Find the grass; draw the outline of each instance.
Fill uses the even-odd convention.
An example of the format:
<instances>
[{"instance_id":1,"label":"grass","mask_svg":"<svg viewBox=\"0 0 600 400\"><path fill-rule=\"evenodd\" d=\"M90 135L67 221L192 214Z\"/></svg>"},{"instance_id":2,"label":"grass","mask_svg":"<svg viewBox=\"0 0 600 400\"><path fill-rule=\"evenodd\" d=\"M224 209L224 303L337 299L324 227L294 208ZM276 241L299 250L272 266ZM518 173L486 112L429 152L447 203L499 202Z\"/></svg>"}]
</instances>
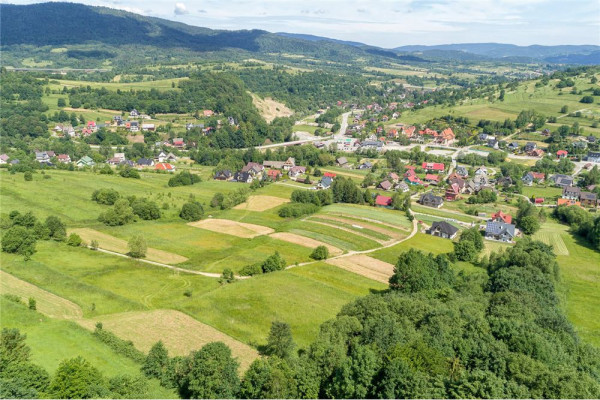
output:
<instances>
[{"instance_id":1,"label":"grass","mask_svg":"<svg viewBox=\"0 0 600 400\"><path fill-rule=\"evenodd\" d=\"M294 221L291 225L290 232L305 236L328 243L342 249L349 250L366 250L381 246L376 241L325 225L313 223L309 221Z\"/></svg>"},{"instance_id":2,"label":"grass","mask_svg":"<svg viewBox=\"0 0 600 400\"><path fill-rule=\"evenodd\" d=\"M431 215L470 223L473 222L477 222L482 221L476 218L463 214L456 213L452 212L447 212L443 209L434 208L432 207L422 206L414 203L410 206L413 212ZM420 218L417 214L416 219Z\"/></svg>"},{"instance_id":3,"label":"grass","mask_svg":"<svg viewBox=\"0 0 600 400\"><path fill-rule=\"evenodd\" d=\"M333 204L322 208L321 213L326 214L350 216L357 218L365 218L371 220L375 220L387 224L391 224L400 229L404 229L409 230L413 228L403 212L396 211L380 208L348 204Z\"/></svg>"},{"instance_id":4,"label":"grass","mask_svg":"<svg viewBox=\"0 0 600 400\"><path fill-rule=\"evenodd\" d=\"M365 235L375 240L380 241L378 240L384 241L391 240L390 236L372 230L364 227L359 228L353 225L355 224L350 224L343 222L329 219L321 218L317 217L310 217L308 220L336 226L343 228L347 230L355 232L361 235Z\"/></svg>"},{"instance_id":5,"label":"grass","mask_svg":"<svg viewBox=\"0 0 600 400\"><path fill-rule=\"evenodd\" d=\"M530 186L529 186L523 186L522 194L530 198L533 196L536 197L543 197L547 202L547 198L548 199L554 200L562 195L562 189L555 187Z\"/></svg>"}]
</instances>

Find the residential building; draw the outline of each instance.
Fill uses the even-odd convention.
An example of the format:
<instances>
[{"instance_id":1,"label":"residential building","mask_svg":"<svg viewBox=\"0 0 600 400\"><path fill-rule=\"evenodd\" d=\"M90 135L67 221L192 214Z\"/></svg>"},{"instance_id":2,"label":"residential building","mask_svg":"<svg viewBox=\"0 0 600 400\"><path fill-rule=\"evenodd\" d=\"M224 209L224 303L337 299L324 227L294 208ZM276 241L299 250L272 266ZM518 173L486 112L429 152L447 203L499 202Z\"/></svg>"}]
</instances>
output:
<instances>
[{"instance_id":1,"label":"residential building","mask_svg":"<svg viewBox=\"0 0 600 400\"><path fill-rule=\"evenodd\" d=\"M440 175L432 174L426 174L424 180L429 183L432 184L436 185L440 183Z\"/></svg>"},{"instance_id":2,"label":"residential building","mask_svg":"<svg viewBox=\"0 0 600 400\"><path fill-rule=\"evenodd\" d=\"M498 212L492 214L491 217L491 221L507 223L507 224L511 224L512 222L512 216L508 214L503 213L500 209Z\"/></svg>"},{"instance_id":3,"label":"residential building","mask_svg":"<svg viewBox=\"0 0 600 400\"><path fill-rule=\"evenodd\" d=\"M463 177L467 177L468 175L468 171L466 167L464 166L457 166L455 170L455 173L460 176Z\"/></svg>"},{"instance_id":4,"label":"residential building","mask_svg":"<svg viewBox=\"0 0 600 400\"><path fill-rule=\"evenodd\" d=\"M428 172L431 171L443 172L445 170L445 166L444 163L423 162L422 164L422 168Z\"/></svg>"},{"instance_id":5,"label":"residential building","mask_svg":"<svg viewBox=\"0 0 600 400\"><path fill-rule=\"evenodd\" d=\"M231 171L227 169L225 170L221 170L216 172L214 176L214 179L217 180L227 181L232 179L233 177L233 175Z\"/></svg>"},{"instance_id":6,"label":"residential building","mask_svg":"<svg viewBox=\"0 0 600 400\"><path fill-rule=\"evenodd\" d=\"M563 186L562 198L565 199L575 200L579 200L581 192L581 188L572 186L565 186L564 188Z\"/></svg>"},{"instance_id":7,"label":"residential building","mask_svg":"<svg viewBox=\"0 0 600 400\"><path fill-rule=\"evenodd\" d=\"M288 174L290 177L291 178L295 178L306 173L306 167L302 166L294 166L289 170Z\"/></svg>"},{"instance_id":8,"label":"residential building","mask_svg":"<svg viewBox=\"0 0 600 400\"><path fill-rule=\"evenodd\" d=\"M431 226L426 232L428 234L439 237L449 239L453 239L460 230L449 223L445 221L434 221Z\"/></svg>"},{"instance_id":9,"label":"residential building","mask_svg":"<svg viewBox=\"0 0 600 400\"><path fill-rule=\"evenodd\" d=\"M375 201L375 205L381 207L391 207L392 203L392 197L380 195L377 195Z\"/></svg>"},{"instance_id":10,"label":"residential building","mask_svg":"<svg viewBox=\"0 0 600 400\"><path fill-rule=\"evenodd\" d=\"M252 183L254 179L252 175L248 172L240 172L242 171L234 173L233 181L241 183Z\"/></svg>"},{"instance_id":11,"label":"residential building","mask_svg":"<svg viewBox=\"0 0 600 400\"><path fill-rule=\"evenodd\" d=\"M323 176L317 186L318 189L328 189L331 185L333 181L333 178L329 176Z\"/></svg>"},{"instance_id":12,"label":"residential building","mask_svg":"<svg viewBox=\"0 0 600 400\"><path fill-rule=\"evenodd\" d=\"M395 186L395 190L396 190L400 192L405 193L410 191L410 189L407 183L403 181L401 182L400 182Z\"/></svg>"},{"instance_id":13,"label":"residential building","mask_svg":"<svg viewBox=\"0 0 600 400\"><path fill-rule=\"evenodd\" d=\"M348 163L347 158L345 157L339 157L341 158L337 158L336 162L338 166L343 167L347 165Z\"/></svg>"},{"instance_id":14,"label":"residential building","mask_svg":"<svg viewBox=\"0 0 600 400\"><path fill-rule=\"evenodd\" d=\"M571 176L566 175L562 174L556 174L550 177L550 178L554 183L557 186L562 187L569 186L573 186L574 180L575 179Z\"/></svg>"},{"instance_id":15,"label":"residential building","mask_svg":"<svg viewBox=\"0 0 600 400\"><path fill-rule=\"evenodd\" d=\"M92 167L96 164L95 163L89 156L85 156L78 160L76 164L79 167Z\"/></svg>"},{"instance_id":16,"label":"residential building","mask_svg":"<svg viewBox=\"0 0 600 400\"><path fill-rule=\"evenodd\" d=\"M533 142L527 142L524 148L524 151L527 153L529 153L537 148L537 144Z\"/></svg>"},{"instance_id":17,"label":"residential building","mask_svg":"<svg viewBox=\"0 0 600 400\"><path fill-rule=\"evenodd\" d=\"M587 161L595 163L600 163L600 152L588 152L587 159Z\"/></svg>"},{"instance_id":18,"label":"residential building","mask_svg":"<svg viewBox=\"0 0 600 400\"><path fill-rule=\"evenodd\" d=\"M436 208L442 207L443 203L443 198L439 196L434 195L432 192L428 192L420 196L419 203L425 206Z\"/></svg>"},{"instance_id":19,"label":"residential building","mask_svg":"<svg viewBox=\"0 0 600 400\"><path fill-rule=\"evenodd\" d=\"M1 155L0 156L0 164L6 164L8 163L9 157L7 154L3 154Z\"/></svg>"},{"instance_id":20,"label":"residential building","mask_svg":"<svg viewBox=\"0 0 600 400\"><path fill-rule=\"evenodd\" d=\"M506 242L512 242L516 235L516 230L515 225L503 222L493 221L486 221L485 238Z\"/></svg>"},{"instance_id":21,"label":"residential building","mask_svg":"<svg viewBox=\"0 0 600 400\"><path fill-rule=\"evenodd\" d=\"M385 180L378 185L378 189L386 190L387 191L391 190L393 186L392 183L387 180Z\"/></svg>"},{"instance_id":22,"label":"residential building","mask_svg":"<svg viewBox=\"0 0 600 400\"><path fill-rule=\"evenodd\" d=\"M557 153L557 158L561 159L562 158L566 158L568 156L568 152L565 150L558 150Z\"/></svg>"},{"instance_id":23,"label":"residential building","mask_svg":"<svg viewBox=\"0 0 600 400\"><path fill-rule=\"evenodd\" d=\"M446 190L445 195L446 200L450 201L454 201L458 199L460 194L461 190L458 184L457 183L453 183L448 186Z\"/></svg>"},{"instance_id":24,"label":"residential building","mask_svg":"<svg viewBox=\"0 0 600 400\"><path fill-rule=\"evenodd\" d=\"M154 160L146 158L141 158L137 160L137 165L141 167L145 167L154 166Z\"/></svg>"},{"instance_id":25,"label":"residential building","mask_svg":"<svg viewBox=\"0 0 600 400\"><path fill-rule=\"evenodd\" d=\"M57 156L57 160L62 163L71 163L71 159L69 155L67 154L60 154Z\"/></svg>"},{"instance_id":26,"label":"residential building","mask_svg":"<svg viewBox=\"0 0 600 400\"><path fill-rule=\"evenodd\" d=\"M545 174L537 172L531 171L525 174L522 179L523 183L530 186L536 181L539 182L543 182L545 178Z\"/></svg>"},{"instance_id":27,"label":"residential building","mask_svg":"<svg viewBox=\"0 0 600 400\"><path fill-rule=\"evenodd\" d=\"M591 207L595 208L597 206L598 202L597 196L596 193L588 192L583 192L583 190L580 194L580 198L579 199L582 206L587 207Z\"/></svg>"},{"instance_id":28,"label":"residential building","mask_svg":"<svg viewBox=\"0 0 600 400\"><path fill-rule=\"evenodd\" d=\"M155 170L159 170L172 172L175 171L175 167L172 164L168 163L157 163L155 166Z\"/></svg>"}]
</instances>

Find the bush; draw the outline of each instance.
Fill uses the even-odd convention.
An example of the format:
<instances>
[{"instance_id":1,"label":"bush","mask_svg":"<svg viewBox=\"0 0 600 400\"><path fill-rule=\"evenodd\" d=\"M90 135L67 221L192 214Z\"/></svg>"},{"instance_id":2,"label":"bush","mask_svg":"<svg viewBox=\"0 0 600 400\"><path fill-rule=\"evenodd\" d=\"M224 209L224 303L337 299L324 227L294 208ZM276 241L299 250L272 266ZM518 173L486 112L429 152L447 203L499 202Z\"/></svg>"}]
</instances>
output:
<instances>
[{"instance_id":1,"label":"bush","mask_svg":"<svg viewBox=\"0 0 600 400\"><path fill-rule=\"evenodd\" d=\"M115 226L124 225L128 223L132 222L136 220L136 216L133 212L133 210L129 203L126 199L118 199L115 203L112 209L106 212L101 214L98 219L105 224L109 226Z\"/></svg>"},{"instance_id":2,"label":"bush","mask_svg":"<svg viewBox=\"0 0 600 400\"><path fill-rule=\"evenodd\" d=\"M133 202L131 206L134 214L138 216L144 220L154 220L159 219L161 215L158 205L154 202L147 199L138 199Z\"/></svg>"},{"instance_id":3,"label":"bush","mask_svg":"<svg viewBox=\"0 0 600 400\"><path fill-rule=\"evenodd\" d=\"M267 273L284 269L286 265L285 261L278 252L276 252L269 257L261 264L262 270L265 273Z\"/></svg>"},{"instance_id":4,"label":"bush","mask_svg":"<svg viewBox=\"0 0 600 400\"><path fill-rule=\"evenodd\" d=\"M225 268L222 273L221 277L219 279L219 283L222 284L227 283L231 283L235 281L235 279L233 271L229 268Z\"/></svg>"},{"instance_id":5,"label":"bush","mask_svg":"<svg viewBox=\"0 0 600 400\"><path fill-rule=\"evenodd\" d=\"M71 246L76 247L80 246L82 244L82 240L80 236L74 233L71 233L68 238L67 243L67 245Z\"/></svg>"},{"instance_id":6,"label":"bush","mask_svg":"<svg viewBox=\"0 0 600 400\"><path fill-rule=\"evenodd\" d=\"M131 341L126 341L119 338L111 332L97 327L93 334L101 341L106 344L111 348L117 353L129 358L139 363L143 363L147 357L142 352L136 349Z\"/></svg>"},{"instance_id":7,"label":"bush","mask_svg":"<svg viewBox=\"0 0 600 400\"><path fill-rule=\"evenodd\" d=\"M460 261L466 261L470 262L475 260L478 252L473 242L468 240L464 240L453 243L454 247L454 254L456 258Z\"/></svg>"},{"instance_id":8,"label":"bush","mask_svg":"<svg viewBox=\"0 0 600 400\"><path fill-rule=\"evenodd\" d=\"M191 222L200 220L203 216L204 212L202 205L198 202L188 202L183 205L179 215L183 219Z\"/></svg>"},{"instance_id":9,"label":"bush","mask_svg":"<svg viewBox=\"0 0 600 400\"><path fill-rule=\"evenodd\" d=\"M320 207L311 203L292 203L284 206L278 211L278 215L283 218L297 218L306 215L312 214L318 211Z\"/></svg>"},{"instance_id":10,"label":"bush","mask_svg":"<svg viewBox=\"0 0 600 400\"><path fill-rule=\"evenodd\" d=\"M128 178L141 179L141 177L138 171L130 167L126 167L119 172L120 177Z\"/></svg>"},{"instance_id":11,"label":"bush","mask_svg":"<svg viewBox=\"0 0 600 400\"><path fill-rule=\"evenodd\" d=\"M120 197L120 193L113 189L96 189L92 194L92 200L97 202L98 204L113 205Z\"/></svg>"},{"instance_id":12,"label":"bush","mask_svg":"<svg viewBox=\"0 0 600 400\"><path fill-rule=\"evenodd\" d=\"M5 232L2 238L2 251L9 253L14 253L24 255L27 259L36 251L35 249L36 237L32 231L22 226L17 226L12 227Z\"/></svg>"},{"instance_id":13,"label":"bush","mask_svg":"<svg viewBox=\"0 0 600 400\"><path fill-rule=\"evenodd\" d=\"M36 311L37 309L37 304L35 298L29 298L28 301L28 308L31 310Z\"/></svg>"},{"instance_id":14,"label":"bush","mask_svg":"<svg viewBox=\"0 0 600 400\"><path fill-rule=\"evenodd\" d=\"M97 240L93 239L95 240L91 240L90 244L90 248L93 250L97 250L99 248L99 244Z\"/></svg>"},{"instance_id":15,"label":"bush","mask_svg":"<svg viewBox=\"0 0 600 400\"><path fill-rule=\"evenodd\" d=\"M584 96L580 101L580 103L588 104L592 104L594 101L594 100L593 96Z\"/></svg>"},{"instance_id":16,"label":"bush","mask_svg":"<svg viewBox=\"0 0 600 400\"><path fill-rule=\"evenodd\" d=\"M492 203L497 201L497 195L493 190L489 189L483 189L478 192L475 196L472 196L468 198L467 203L472 204L477 204Z\"/></svg>"},{"instance_id":17,"label":"bush","mask_svg":"<svg viewBox=\"0 0 600 400\"><path fill-rule=\"evenodd\" d=\"M58 217L54 216L49 216L45 221L45 225L48 230L48 234L50 238L55 239L53 240L61 241L65 240L66 236L66 226Z\"/></svg>"},{"instance_id":18,"label":"bush","mask_svg":"<svg viewBox=\"0 0 600 400\"><path fill-rule=\"evenodd\" d=\"M129 251L129 256L136 258L141 258L145 257L147 250L147 245L145 240L143 236L138 235L131 238L128 243Z\"/></svg>"},{"instance_id":19,"label":"bush","mask_svg":"<svg viewBox=\"0 0 600 400\"><path fill-rule=\"evenodd\" d=\"M192 185L197 182L201 182L201 177L197 175L192 174L188 171L183 171L169 179L168 186L172 187Z\"/></svg>"},{"instance_id":20,"label":"bush","mask_svg":"<svg viewBox=\"0 0 600 400\"><path fill-rule=\"evenodd\" d=\"M250 264L243 267L240 271L240 275L245 276L249 276L258 275L263 273L262 268L260 263L255 263L257 264Z\"/></svg>"},{"instance_id":21,"label":"bush","mask_svg":"<svg viewBox=\"0 0 600 400\"><path fill-rule=\"evenodd\" d=\"M327 247L323 245L319 245L321 246L316 247L312 253L311 252L310 258L311 258L315 260L324 260L328 258L329 256L329 251Z\"/></svg>"},{"instance_id":22,"label":"bush","mask_svg":"<svg viewBox=\"0 0 600 400\"><path fill-rule=\"evenodd\" d=\"M32 181L33 179L32 173L29 171L28 171L24 173L24 180L27 181Z\"/></svg>"}]
</instances>

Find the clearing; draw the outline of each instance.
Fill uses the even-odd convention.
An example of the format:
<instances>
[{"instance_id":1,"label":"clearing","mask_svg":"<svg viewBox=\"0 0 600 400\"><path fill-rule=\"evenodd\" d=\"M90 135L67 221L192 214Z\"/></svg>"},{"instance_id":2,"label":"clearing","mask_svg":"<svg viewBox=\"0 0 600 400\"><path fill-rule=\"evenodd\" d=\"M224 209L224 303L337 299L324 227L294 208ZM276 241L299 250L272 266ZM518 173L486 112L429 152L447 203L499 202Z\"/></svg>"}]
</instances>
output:
<instances>
[{"instance_id":1,"label":"clearing","mask_svg":"<svg viewBox=\"0 0 600 400\"><path fill-rule=\"evenodd\" d=\"M17 278L10 274L0 270L0 294L10 294L20 296L25 303L29 297L36 299L36 306L38 311L52 318L69 319L77 319L82 318L83 314L82 309L76 304L68 300L53 294L27 282Z\"/></svg>"},{"instance_id":2,"label":"clearing","mask_svg":"<svg viewBox=\"0 0 600 400\"><path fill-rule=\"evenodd\" d=\"M270 235L272 238L284 241L313 249L321 245L322 245L328 248L330 254L334 256L341 255L344 251L334 246L327 243L303 236L287 232L278 232Z\"/></svg>"},{"instance_id":3,"label":"clearing","mask_svg":"<svg viewBox=\"0 0 600 400\"><path fill-rule=\"evenodd\" d=\"M257 196L252 196L245 202L238 205L233 208L238 209L261 212L268 210L291 201L288 199L273 196L263 195L255 195Z\"/></svg>"},{"instance_id":4,"label":"clearing","mask_svg":"<svg viewBox=\"0 0 600 400\"><path fill-rule=\"evenodd\" d=\"M115 237L90 228L79 228L75 229L69 230L69 234L74 233L78 234L84 241L88 243L92 240L98 241L99 247L103 249L125 254L129 252L127 241ZM176 254L148 247L145 259L166 264L177 264L187 261L187 258Z\"/></svg>"},{"instance_id":5,"label":"clearing","mask_svg":"<svg viewBox=\"0 0 600 400\"><path fill-rule=\"evenodd\" d=\"M261 98L255 94L251 93L253 103L260 113L265 119L268 123L272 122L275 118L280 117L289 117L293 115L294 111L290 109L284 104L276 101L269 97Z\"/></svg>"},{"instance_id":6,"label":"clearing","mask_svg":"<svg viewBox=\"0 0 600 400\"><path fill-rule=\"evenodd\" d=\"M388 283L389 279L393 274L394 265L362 254L357 254L346 257L342 257L325 261L328 263L346 270L366 277L383 283Z\"/></svg>"},{"instance_id":7,"label":"clearing","mask_svg":"<svg viewBox=\"0 0 600 400\"><path fill-rule=\"evenodd\" d=\"M219 233L227 234L244 238L253 238L257 236L267 235L275 231L271 228L253 224L245 223L223 219L207 219L187 224L191 226Z\"/></svg>"},{"instance_id":8,"label":"clearing","mask_svg":"<svg viewBox=\"0 0 600 400\"><path fill-rule=\"evenodd\" d=\"M187 355L192 351L198 350L207 343L221 341L231 348L233 356L238 358L242 370L246 370L254 359L258 358L258 352L249 346L236 340L212 327L202 323L181 312L173 310L154 310L150 311L128 312L102 316L81 321L81 325L93 331L96 322L102 322L104 328L114 333L119 337L125 340L131 340L138 349L147 353L155 343L161 340L172 355L181 356Z\"/></svg>"},{"instance_id":9,"label":"clearing","mask_svg":"<svg viewBox=\"0 0 600 400\"><path fill-rule=\"evenodd\" d=\"M567 256L569 255L569 251L562 237L562 231L556 231L546 230L542 229L533 236L533 238L553 247L554 252L556 255Z\"/></svg>"}]
</instances>

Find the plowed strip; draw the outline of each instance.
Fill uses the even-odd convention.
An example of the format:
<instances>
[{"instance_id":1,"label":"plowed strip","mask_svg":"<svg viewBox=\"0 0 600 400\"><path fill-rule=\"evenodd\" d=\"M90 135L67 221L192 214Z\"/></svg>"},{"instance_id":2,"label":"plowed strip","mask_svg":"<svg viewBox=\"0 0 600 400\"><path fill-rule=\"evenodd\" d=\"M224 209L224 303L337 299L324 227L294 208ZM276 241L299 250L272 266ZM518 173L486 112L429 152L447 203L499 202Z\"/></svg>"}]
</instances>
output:
<instances>
[{"instance_id":1,"label":"plowed strip","mask_svg":"<svg viewBox=\"0 0 600 400\"><path fill-rule=\"evenodd\" d=\"M266 235L274 232L274 230L268 227L252 224L223 219L208 219L190 223L188 225L199 228L240 237L245 238L251 238L262 235Z\"/></svg>"},{"instance_id":2,"label":"plowed strip","mask_svg":"<svg viewBox=\"0 0 600 400\"><path fill-rule=\"evenodd\" d=\"M389 278L393 275L394 266L393 265L362 254L353 255L329 260L325 261L330 264L377 281L385 283L388 283Z\"/></svg>"},{"instance_id":3,"label":"plowed strip","mask_svg":"<svg viewBox=\"0 0 600 400\"><path fill-rule=\"evenodd\" d=\"M286 241L295 244L302 246L311 248L315 248L321 245L325 246L329 249L329 254L333 256L341 255L343 252L342 250L334 246L327 243L303 236L287 232L278 232L270 235L270 237L280 240Z\"/></svg>"}]
</instances>

